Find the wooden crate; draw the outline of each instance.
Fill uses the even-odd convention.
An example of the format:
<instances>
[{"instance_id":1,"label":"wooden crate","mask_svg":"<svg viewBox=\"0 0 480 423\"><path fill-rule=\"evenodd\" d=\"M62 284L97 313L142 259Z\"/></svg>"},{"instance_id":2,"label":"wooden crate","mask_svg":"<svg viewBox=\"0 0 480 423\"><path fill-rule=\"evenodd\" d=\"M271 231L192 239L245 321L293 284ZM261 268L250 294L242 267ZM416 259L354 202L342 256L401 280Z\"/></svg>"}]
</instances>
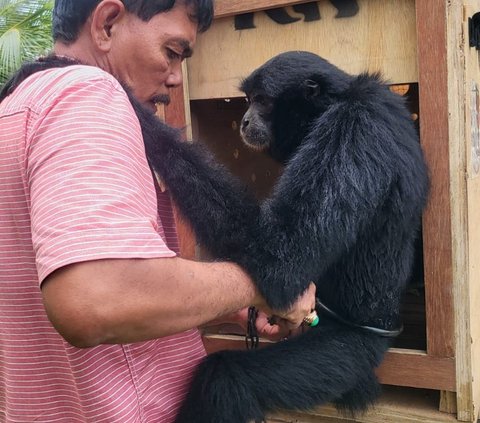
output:
<instances>
[{"instance_id":1,"label":"wooden crate","mask_svg":"<svg viewBox=\"0 0 480 423\"><path fill-rule=\"evenodd\" d=\"M313 2L270 0L216 0L216 20L210 30L199 36L194 56L186 64L184 88L174 91L172 104L164 110L165 119L171 124L187 128L200 136L216 131L227 140L238 136L238 120L233 109L239 105L237 86L241 79L272 56L282 51L297 49L314 51L348 72L381 71L392 84L418 84L419 127L421 142L428 161L432 183L429 203L423 219L423 302L415 305L415 313L424 313L424 349L395 348L390 350L378 372L381 382L387 385L412 388L407 395L414 395L418 388L437 392L441 410L455 413L453 420L474 422L478 418L480 401L480 285L480 231L479 124L480 56L476 49L469 46L468 20L473 14L480 11L480 0L357 0L358 10L349 8L349 1L316 1L319 16L298 13L307 10L298 6ZM415 413L410 405L407 411L390 399L359 420L365 422L392 421L417 421L428 422L453 421L449 415ZM342 420L330 408L324 407L319 411L303 415L286 414L271 421L321 422ZM244 343L240 337L215 334L204 337L209 352L224 348L242 348ZM187 226L181 226L182 254L192 257L197 253L194 240ZM261 196L269 190L263 186L276 177L273 166L268 174L255 174L253 185L261 186ZM281 7L295 22L280 24L271 18L279 16L263 11ZM245 155L236 144L227 144L220 153L228 156ZM256 28L239 30L235 28L252 26L252 21Z\"/></svg>"}]
</instances>

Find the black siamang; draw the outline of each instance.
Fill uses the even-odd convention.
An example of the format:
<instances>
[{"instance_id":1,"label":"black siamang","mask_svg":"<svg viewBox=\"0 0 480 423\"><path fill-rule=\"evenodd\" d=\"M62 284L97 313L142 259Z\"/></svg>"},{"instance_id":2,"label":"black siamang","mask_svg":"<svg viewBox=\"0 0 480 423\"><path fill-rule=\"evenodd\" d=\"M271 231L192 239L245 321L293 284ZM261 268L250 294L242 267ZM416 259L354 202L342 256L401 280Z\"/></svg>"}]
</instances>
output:
<instances>
[{"instance_id":1,"label":"black siamang","mask_svg":"<svg viewBox=\"0 0 480 423\"><path fill-rule=\"evenodd\" d=\"M242 140L257 150L263 150L286 166L271 196L262 204L256 221L252 218L245 230L235 210L223 213L228 203L220 194L215 201L189 197L200 209L193 214L190 207L181 207L187 216L199 215L196 231L205 223L201 209L220 217L221 224L208 221L208 229L221 228L210 232L207 246L220 249L216 254L239 262L251 274L265 298L273 308L285 308L314 281L317 287L317 311L320 316L320 324L298 337L259 350L218 352L209 356L200 366L176 423L242 423L263 419L265 413L280 409L308 409L328 401L353 412L363 410L373 403L380 390L374 371L381 362L392 337L400 332L399 303L413 264L414 246L428 192L428 173L414 124L402 98L391 92L378 75L363 74L352 77L313 53L295 51L274 57L244 80L240 87L251 103L241 123ZM176 199L190 194L178 191L179 181L173 181L172 191ZM223 218L234 215L235 231ZM223 238L225 233L240 234L238 239ZM249 215L251 207L236 204ZM211 195L210 185L205 195Z\"/></svg>"},{"instance_id":2,"label":"black siamang","mask_svg":"<svg viewBox=\"0 0 480 423\"><path fill-rule=\"evenodd\" d=\"M305 410L327 402L352 411L363 410L377 398L379 389L374 370L380 364L393 336L399 332L399 301L412 267L414 244L428 192L427 170L413 123L402 98L391 92L378 75L350 76L316 55L305 52L288 52L273 58L250 75L241 85L251 104L242 122L242 137L249 145L265 150L286 166L270 197L260 205L229 173L198 145L181 142L179 132L164 124L127 92L141 123L147 155L152 168L163 178L180 210L190 222L200 242L217 258L235 261L249 272L267 301L275 309L285 309L314 281L317 287L317 308L321 323L300 336L256 350L218 352L209 356L200 365L176 423L243 423L264 418L265 413L281 409ZM0 101L31 73L50 67L67 66L76 62L61 58L50 57L26 66L4 87Z\"/></svg>"}]
</instances>

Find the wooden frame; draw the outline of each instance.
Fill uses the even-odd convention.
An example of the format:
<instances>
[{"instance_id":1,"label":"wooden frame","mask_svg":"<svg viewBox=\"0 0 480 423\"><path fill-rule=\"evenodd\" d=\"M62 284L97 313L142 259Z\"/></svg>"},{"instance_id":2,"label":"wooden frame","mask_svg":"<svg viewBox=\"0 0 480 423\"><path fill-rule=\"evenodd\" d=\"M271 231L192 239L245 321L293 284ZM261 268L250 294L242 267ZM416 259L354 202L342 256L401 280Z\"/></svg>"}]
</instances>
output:
<instances>
[{"instance_id":1,"label":"wooden frame","mask_svg":"<svg viewBox=\"0 0 480 423\"><path fill-rule=\"evenodd\" d=\"M450 211L450 180L449 163L448 88L446 34L445 30L446 18L446 3L437 1L434 8L429 1L416 1L418 45L420 110L422 118L420 128L421 141L431 174L431 187L429 205L424 214L424 261L426 296L427 328L427 353L432 356L453 357L455 351L453 333L453 293L451 287L435 281L452 281L452 247Z\"/></svg>"},{"instance_id":2,"label":"wooden frame","mask_svg":"<svg viewBox=\"0 0 480 423\"><path fill-rule=\"evenodd\" d=\"M463 421L475 421L478 413L474 406L472 375L473 371L470 331L470 297L465 256L468 252L468 236L455 234L457 230L466 231L467 210L466 183L464 179L465 151L460 147L452 153L452 140L466 124L466 114L465 105L466 93L452 88L460 77L459 85L466 83L462 61L462 52L454 50L465 40L465 10L463 4L451 4L446 0L415 0L418 58L421 143L426 154L431 176L430 201L423 220L425 297L427 329L427 351L391 349L377 373L382 384L440 390L445 404L453 401L457 409L457 419ZM216 0L216 19L238 14L303 3L308 1L268 0ZM188 90L177 92L171 105L166 109L166 120L184 127L187 116L182 112L184 104L188 104ZM204 339L208 352L231 348L243 348L245 342L237 337L211 335ZM186 251L190 258L194 253L190 232L186 229L184 237L188 247ZM456 123L452 124L453 115ZM459 144L463 141L461 134Z\"/></svg>"},{"instance_id":3,"label":"wooden frame","mask_svg":"<svg viewBox=\"0 0 480 423\"><path fill-rule=\"evenodd\" d=\"M453 377L455 370L454 362L451 358L433 357L422 351L401 349L394 348L389 350L382 365L378 370L377 374L381 383L390 385L419 388L442 390L450 392L456 390L455 378ZM210 353L221 350L236 349L237 350L245 348L245 342L242 337L227 335L209 335L204 338L204 343L208 353Z\"/></svg>"}]
</instances>

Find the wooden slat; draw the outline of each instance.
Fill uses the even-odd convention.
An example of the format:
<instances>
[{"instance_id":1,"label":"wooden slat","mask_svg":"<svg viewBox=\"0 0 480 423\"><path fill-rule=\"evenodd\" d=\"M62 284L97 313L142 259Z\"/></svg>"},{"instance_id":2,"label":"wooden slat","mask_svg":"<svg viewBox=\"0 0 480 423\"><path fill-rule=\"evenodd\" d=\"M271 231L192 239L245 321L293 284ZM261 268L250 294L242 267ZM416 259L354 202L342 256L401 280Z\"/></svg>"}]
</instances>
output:
<instances>
[{"instance_id":1,"label":"wooden slat","mask_svg":"<svg viewBox=\"0 0 480 423\"><path fill-rule=\"evenodd\" d=\"M455 392L445 391L441 391L440 394L440 401L439 410L445 413L456 414L457 412L457 401L456 394Z\"/></svg>"},{"instance_id":2,"label":"wooden slat","mask_svg":"<svg viewBox=\"0 0 480 423\"><path fill-rule=\"evenodd\" d=\"M306 50L318 54L348 73L356 74L367 71L372 72L380 71L390 83L409 83L418 81L417 65L415 11L414 0L379 1L357 0L359 8L357 15L343 19L336 19L337 10L330 1L320 1L321 19L309 22L300 21L287 25L280 25L271 19L264 13L255 13L255 29L235 30L234 17L217 19L211 29L205 33L199 35L193 57L188 60L190 92L191 99L230 98L244 96L238 89L240 81L256 68L274 56L285 51ZM215 65L211 66L213 56Z\"/></svg>"},{"instance_id":3,"label":"wooden slat","mask_svg":"<svg viewBox=\"0 0 480 423\"><path fill-rule=\"evenodd\" d=\"M480 353L478 318L478 281L479 277L478 266L480 259L480 240L478 228L480 217L478 212L479 198L479 178L473 175L471 164L472 128L478 127L478 120L471 121L473 82L480 83L478 52L469 46L468 31L468 18L478 11L480 6L480 1L461 0L447 5L447 55L449 83L449 93L450 177L453 260L453 286L455 317L456 367L457 390L456 399L458 420L472 422L477 420L480 397L479 371L475 359Z\"/></svg>"},{"instance_id":4,"label":"wooden slat","mask_svg":"<svg viewBox=\"0 0 480 423\"><path fill-rule=\"evenodd\" d=\"M452 358L433 357L428 355L423 351L409 350L391 349L386 355L384 360L377 372L379 379L383 384L419 388L435 389L449 391L456 391L455 372L455 360Z\"/></svg>"},{"instance_id":5,"label":"wooden slat","mask_svg":"<svg viewBox=\"0 0 480 423\"><path fill-rule=\"evenodd\" d=\"M185 101L183 86L179 86L170 90L171 101L169 105L165 107L164 116L166 122L175 127L180 128L185 128L186 124Z\"/></svg>"},{"instance_id":6,"label":"wooden slat","mask_svg":"<svg viewBox=\"0 0 480 423\"><path fill-rule=\"evenodd\" d=\"M400 388L384 386L382 394L374 407L364 414L357 415L354 419L340 413L331 405L322 406L308 413L294 412L279 412L267 419L267 423L345 423L349 422L366 423L454 423L457 421L453 415L438 411L438 396L435 392L423 390Z\"/></svg>"},{"instance_id":7,"label":"wooden slat","mask_svg":"<svg viewBox=\"0 0 480 423\"><path fill-rule=\"evenodd\" d=\"M252 12L274 8L294 5L297 4L305 3L312 0L299 0L295 1L283 0L215 0L215 18L225 17L245 13Z\"/></svg>"},{"instance_id":8,"label":"wooden slat","mask_svg":"<svg viewBox=\"0 0 480 423\"><path fill-rule=\"evenodd\" d=\"M452 197L458 197L458 218L454 221L455 237L459 246L456 256L456 329L457 351L461 359L457 366L457 380L459 415L463 420L473 421L478 417L480 406L480 367L478 363L480 356L480 287L480 230L480 173L476 165L478 158L473 149L475 142L474 132L479 130L478 112L479 106L476 98L480 84L480 73L479 52L468 45L468 19L480 10L480 0L470 1L465 0L462 5L451 5L449 27L454 36L449 39L451 61L455 59L451 67L451 80L455 78L457 86L452 87L451 100L456 107L453 111L458 110L458 118L452 117L458 126L451 129L451 133L456 132L458 136L455 151L459 165L455 168L456 184ZM462 44L459 40L466 40Z\"/></svg>"},{"instance_id":9,"label":"wooden slat","mask_svg":"<svg viewBox=\"0 0 480 423\"><path fill-rule=\"evenodd\" d=\"M456 391L455 376L455 362L453 358L448 358L430 357L424 351L395 349L390 349L387 353L383 362L377 372L380 382L384 384L409 387L452 391ZM242 337L230 335L205 335L203 339L205 347L208 353L222 350L245 349L245 342ZM265 346L269 341L260 343Z\"/></svg>"},{"instance_id":10,"label":"wooden slat","mask_svg":"<svg viewBox=\"0 0 480 423\"><path fill-rule=\"evenodd\" d=\"M425 152L431 176L431 188L429 204L424 214L423 225L425 284L427 324L427 350L430 355L438 357L453 357L455 353L452 280L452 246L450 192L448 82L446 36L446 1L430 0L416 1L418 45L421 143Z\"/></svg>"}]
</instances>

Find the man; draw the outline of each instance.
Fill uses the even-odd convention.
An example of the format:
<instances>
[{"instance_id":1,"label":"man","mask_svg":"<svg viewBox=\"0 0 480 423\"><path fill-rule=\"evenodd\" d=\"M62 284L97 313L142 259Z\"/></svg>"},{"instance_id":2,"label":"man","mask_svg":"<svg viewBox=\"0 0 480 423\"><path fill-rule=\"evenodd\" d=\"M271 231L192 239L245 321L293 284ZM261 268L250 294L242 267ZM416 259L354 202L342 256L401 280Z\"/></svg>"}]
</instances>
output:
<instances>
[{"instance_id":1,"label":"man","mask_svg":"<svg viewBox=\"0 0 480 423\"><path fill-rule=\"evenodd\" d=\"M180 259L169 197L156 188L146 160L139 122L118 80L128 84L141 102L153 110L157 102L167 102L169 89L182 83L181 61L192 53L197 31L207 29L212 19L212 0L57 0L54 15L54 52L89 65L46 70L31 76L0 104L0 170L2 174L0 196L0 256L0 422L172 422L187 388L193 370L205 353L196 327L218 319L240 318L242 309L252 304L271 314L246 273L233 263L201 263ZM289 311L279 314L288 330L297 327L314 306L314 285ZM264 316L261 325L266 333L269 329ZM281 333L281 328L275 327L269 331Z\"/></svg>"}]
</instances>

